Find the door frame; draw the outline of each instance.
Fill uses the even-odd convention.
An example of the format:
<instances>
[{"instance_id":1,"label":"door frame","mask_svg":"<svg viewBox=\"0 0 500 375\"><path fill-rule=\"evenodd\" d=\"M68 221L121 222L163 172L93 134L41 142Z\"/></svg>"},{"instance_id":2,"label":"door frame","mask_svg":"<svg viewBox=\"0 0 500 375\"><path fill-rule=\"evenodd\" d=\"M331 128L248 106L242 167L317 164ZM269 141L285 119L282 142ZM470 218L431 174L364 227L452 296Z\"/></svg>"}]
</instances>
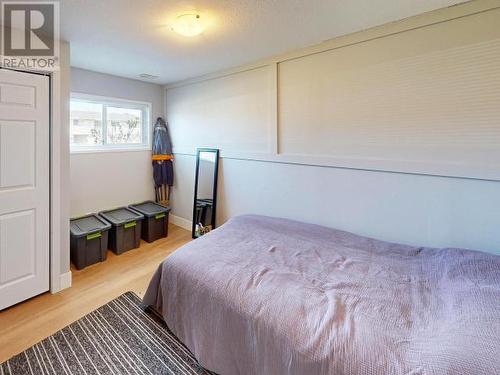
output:
<instances>
[{"instance_id":1,"label":"door frame","mask_svg":"<svg viewBox=\"0 0 500 375\"><path fill-rule=\"evenodd\" d=\"M63 131L64 127L62 111L69 111L69 96L63 104L62 85L62 67L60 63L59 70L49 73L50 97L50 189L50 221L49 225L50 231L49 257L50 289L50 293L56 293L71 286L71 271L64 273L61 272L61 261L62 245L65 241L69 254L69 232L63 238L63 220L65 220L67 232L69 230L69 212L65 212L68 208L69 195L65 195L63 187L64 183L64 177L61 172L61 163L65 162L63 159L64 151L61 146L64 135L69 133ZM69 140L67 140L67 147L66 154L69 155ZM69 174L69 160L66 160L67 165L67 169L66 173ZM69 184L66 184L66 190L69 190Z\"/></svg>"},{"instance_id":2,"label":"door frame","mask_svg":"<svg viewBox=\"0 0 500 375\"><path fill-rule=\"evenodd\" d=\"M68 111L68 102L63 108L62 96L62 66L58 71L50 72L44 72L21 69L13 69L5 68L0 66L0 69L12 70L25 73L43 75L49 77L49 91L50 95L49 100L49 292L56 293L71 286L71 271L61 273L61 262L62 244L66 242L69 253L69 234L63 237L63 220L68 221L69 214L64 211L67 206L65 197L62 187L64 183L61 171L61 164L63 161L62 139L65 133L63 132L62 111Z\"/></svg>"}]
</instances>

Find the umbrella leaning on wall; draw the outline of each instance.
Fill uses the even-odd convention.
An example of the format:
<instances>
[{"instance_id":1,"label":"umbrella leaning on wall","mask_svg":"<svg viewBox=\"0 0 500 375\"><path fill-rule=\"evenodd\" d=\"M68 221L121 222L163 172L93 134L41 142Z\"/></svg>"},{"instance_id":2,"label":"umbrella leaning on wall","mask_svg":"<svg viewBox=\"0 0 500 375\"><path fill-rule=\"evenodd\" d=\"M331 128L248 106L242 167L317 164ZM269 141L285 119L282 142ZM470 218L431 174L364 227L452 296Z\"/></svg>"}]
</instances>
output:
<instances>
[{"instance_id":1,"label":"umbrella leaning on wall","mask_svg":"<svg viewBox=\"0 0 500 375\"><path fill-rule=\"evenodd\" d=\"M170 197L170 188L173 184L173 163L172 146L166 122L159 116L154 126L153 131L152 160L154 184L155 184L155 201L164 205L168 205Z\"/></svg>"}]
</instances>

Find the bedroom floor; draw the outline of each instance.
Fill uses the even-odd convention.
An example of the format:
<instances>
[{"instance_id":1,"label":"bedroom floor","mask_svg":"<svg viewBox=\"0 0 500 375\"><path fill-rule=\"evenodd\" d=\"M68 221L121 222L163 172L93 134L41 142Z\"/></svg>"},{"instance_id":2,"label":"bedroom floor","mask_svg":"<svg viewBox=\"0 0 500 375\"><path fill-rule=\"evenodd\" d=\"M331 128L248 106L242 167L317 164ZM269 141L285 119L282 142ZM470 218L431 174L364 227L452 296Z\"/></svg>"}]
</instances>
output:
<instances>
[{"instance_id":1,"label":"bedroom floor","mask_svg":"<svg viewBox=\"0 0 500 375\"><path fill-rule=\"evenodd\" d=\"M127 291L133 291L138 295L142 297L153 273L165 256L191 240L191 232L170 224L168 237L150 244L142 242L140 248L128 252L118 256L109 251L107 260L79 271L72 267L72 287L54 295L47 293L41 295L0 312L0 363L4 361L109 301Z\"/></svg>"}]
</instances>

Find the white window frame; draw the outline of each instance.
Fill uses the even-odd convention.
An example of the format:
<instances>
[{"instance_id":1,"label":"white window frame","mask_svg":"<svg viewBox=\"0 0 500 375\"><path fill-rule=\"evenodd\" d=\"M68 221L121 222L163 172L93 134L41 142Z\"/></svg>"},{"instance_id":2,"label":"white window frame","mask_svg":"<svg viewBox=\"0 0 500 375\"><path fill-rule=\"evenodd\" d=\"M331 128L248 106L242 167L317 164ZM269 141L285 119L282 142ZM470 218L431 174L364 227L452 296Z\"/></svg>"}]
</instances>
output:
<instances>
[{"instance_id":1,"label":"white window frame","mask_svg":"<svg viewBox=\"0 0 500 375\"><path fill-rule=\"evenodd\" d=\"M74 91L71 95L71 100L78 100L91 103L102 104L103 106L102 122L103 126L103 144L91 145L80 145L70 144L70 153L77 153L111 152L122 151L138 151L151 150L152 116L152 104L147 102L111 97L78 93ZM139 144L110 144L106 143L107 128L106 111L107 106L122 108L138 109L142 111L143 121L142 126L143 142ZM72 124L70 122L70 137ZM70 118L71 116L71 108L70 110Z\"/></svg>"}]
</instances>

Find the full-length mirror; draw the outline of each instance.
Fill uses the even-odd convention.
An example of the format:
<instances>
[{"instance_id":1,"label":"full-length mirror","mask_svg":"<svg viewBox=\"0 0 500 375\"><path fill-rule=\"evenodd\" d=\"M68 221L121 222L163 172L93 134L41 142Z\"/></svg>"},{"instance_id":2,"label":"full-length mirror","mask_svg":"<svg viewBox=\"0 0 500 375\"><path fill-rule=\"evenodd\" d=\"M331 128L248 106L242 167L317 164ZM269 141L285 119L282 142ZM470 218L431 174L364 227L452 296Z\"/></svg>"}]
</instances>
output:
<instances>
[{"instance_id":1,"label":"full-length mirror","mask_svg":"<svg viewBox=\"0 0 500 375\"><path fill-rule=\"evenodd\" d=\"M195 181L192 230L192 237L197 238L215 228L216 224L216 210L217 184L219 149L213 149L199 148L197 152Z\"/></svg>"}]
</instances>

